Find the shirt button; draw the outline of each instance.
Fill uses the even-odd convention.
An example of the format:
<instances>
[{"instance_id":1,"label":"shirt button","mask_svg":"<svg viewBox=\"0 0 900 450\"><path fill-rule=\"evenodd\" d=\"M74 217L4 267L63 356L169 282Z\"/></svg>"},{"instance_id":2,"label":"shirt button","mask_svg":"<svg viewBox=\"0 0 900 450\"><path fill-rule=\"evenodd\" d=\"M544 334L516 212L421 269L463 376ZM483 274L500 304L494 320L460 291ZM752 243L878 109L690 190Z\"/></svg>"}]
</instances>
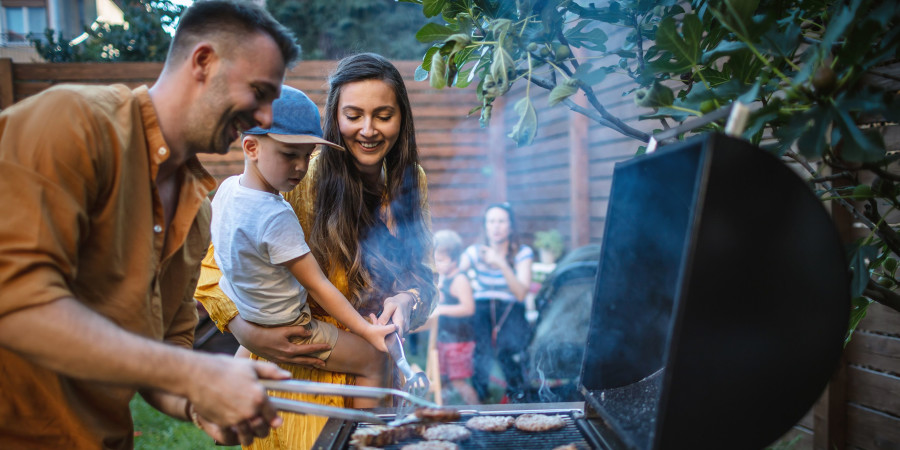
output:
<instances>
[{"instance_id":1,"label":"shirt button","mask_svg":"<svg viewBox=\"0 0 900 450\"><path fill-rule=\"evenodd\" d=\"M160 225L155 225L153 228L154 232L159 233L160 233L163 231L163 227Z\"/></svg>"},{"instance_id":2,"label":"shirt button","mask_svg":"<svg viewBox=\"0 0 900 450\"><path fill-rule=\"evenodd\" d=\"M167 149L164 147L160 147L158 150L158 154L161 156L165 156L167 152Z\"/></svg>"}]
</instances>

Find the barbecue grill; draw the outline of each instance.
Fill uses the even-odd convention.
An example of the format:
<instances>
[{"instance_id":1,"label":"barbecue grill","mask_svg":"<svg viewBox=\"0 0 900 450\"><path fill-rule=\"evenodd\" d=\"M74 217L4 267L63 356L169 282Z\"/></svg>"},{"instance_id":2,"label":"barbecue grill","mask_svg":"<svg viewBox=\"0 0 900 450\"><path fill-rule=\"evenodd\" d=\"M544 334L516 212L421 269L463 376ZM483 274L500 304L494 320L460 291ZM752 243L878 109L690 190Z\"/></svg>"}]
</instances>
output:
<instances>
[{"instance_id":1,"label":"barbecue grill","mask_svg":"<svg viewBox=\"0 0 900 450\"><path fill-rule=\"evenodd\" d=\"M552 448L574 442L579 448L619 449L762 448L784 434L809 409L827 383L839 359L849 314L849 278L841 244L827 212L805 183L774 156L742 141L714 133L679 143L616 165L592 301L591 320L581 368L580 387L585 402L535 404L461 406L464 421L473 414L519 415L529 411L566 415L565 429L543 433L524 433L513 429L500 433L473 432L472 439L460 443L461 448ZM346 449L352 432L366 423L329 419L314 448Z\"/></svg>"}]
</instances>

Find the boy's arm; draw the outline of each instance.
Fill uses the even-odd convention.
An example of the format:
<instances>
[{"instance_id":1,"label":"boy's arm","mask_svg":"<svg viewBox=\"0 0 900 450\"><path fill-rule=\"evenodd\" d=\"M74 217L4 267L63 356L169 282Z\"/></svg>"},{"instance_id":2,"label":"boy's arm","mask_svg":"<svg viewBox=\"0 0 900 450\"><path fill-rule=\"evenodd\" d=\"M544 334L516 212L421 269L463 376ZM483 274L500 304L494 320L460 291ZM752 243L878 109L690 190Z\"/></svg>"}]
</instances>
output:
<instances>
[{"instance_id":1,"label":"boy's arm","mask_svg":"<svg viewBox=\"0 0 900 450\"><path fill-rule=\"evenodd\" d=\"M297 258L283 263L300 283L317 302L321 306L333 317L349 328L351 332L364 338L377 349L383 352L387 351L384 339L386 335L394 331L396 327L392 325L374 325L368 322L354 309L343 295L329 281L322 271L314 256L309 252Z\"/></svg>"},{"instance_id":2,"label":"boy's arm","mask_svg":"<svg viewBox=\"0 0 900 450\"><path fill-rule=\"evenodd\" d=\"M448 317L465 317L472 316L475 311L475 306L472 288L467 276L455 276L450 286L450 293L458 299L459 303L455 305L439 305L436 310L440 315Z\"/></svg>"}]
</instances>

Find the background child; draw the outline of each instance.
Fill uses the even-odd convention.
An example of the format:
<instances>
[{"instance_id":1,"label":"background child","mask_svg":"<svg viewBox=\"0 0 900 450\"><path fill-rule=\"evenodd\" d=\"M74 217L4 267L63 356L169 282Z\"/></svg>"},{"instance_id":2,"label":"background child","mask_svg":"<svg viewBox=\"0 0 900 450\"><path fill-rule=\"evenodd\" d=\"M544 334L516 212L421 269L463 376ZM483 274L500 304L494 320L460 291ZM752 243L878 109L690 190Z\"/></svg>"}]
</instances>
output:
<instances>
[{"instance_id":1,"label":"background child","mask_svg":"<svg viewBox=\"0 0 900 450\"><path fill-rule=\"evenodd\" d=\"M441 375L446 377L451 385L462 398L465 404L479 404L478 396L467 380L473 373L473 354L475 345L471 319L475 309L472 287L466 275L459 271L459 260L464 248L461 239L458 234L450 230L440 230L434 234L434 256L435 266L439 276L438 287L440 295L439 303L433 314L438 317L437 332L437 347L439 364Z\"/></svg>"},{"instance_id":2,"label":"background child","mask_svg":"<svg viewBox=\"0 0 900 450\"><path fill-rule=\"evenodd\" d=\"M265 326L303 325L311 334L298 343L327 343L332 348L315 356L325 361L325 369L357 375L356 384L366 386L383 386L385 361L385 346L384 337L395 329L394 325L375 325L366 321L327 279L305 241L304 234L296 215L280 193L293 190L306 174L310 157L318 143L340 149L341 147L323 139L318 108L303 92L283 85L281 96L273 104L273 123L270 129L255 128L245 131L242 141L245 163L244 174L227 178L219 187L212 203L213 215L211 227L215 259L223 274L220 284L225 294L233 300L241 317L250 322ZM354 333L348 333L328 323L312 319L306 295L311 295L320 306ZM379 405L377 400L358 399L354 404L359 407L373 407ZM242 347L237 355L250 355Z\"/></svg>"}]
</instances>

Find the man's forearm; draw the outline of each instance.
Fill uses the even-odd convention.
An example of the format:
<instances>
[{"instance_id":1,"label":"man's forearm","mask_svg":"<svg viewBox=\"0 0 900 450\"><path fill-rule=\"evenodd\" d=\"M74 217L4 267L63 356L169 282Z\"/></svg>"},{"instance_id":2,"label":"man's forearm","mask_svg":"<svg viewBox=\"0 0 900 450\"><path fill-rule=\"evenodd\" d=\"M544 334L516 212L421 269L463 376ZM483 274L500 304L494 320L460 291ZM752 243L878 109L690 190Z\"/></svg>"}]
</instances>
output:
<instances>
[{"instance_id":1,"label":"man's forearm","mask_svg":"<svg viewBox=\"0 0 900 450\"><path fill-rule=\"evenodd\" d=\"M143 389L139 391L143 399L150 405L161 412L177 419L188 421L192 420L187 409L187 406L189 402L186 398L154 389Z\"/></svg>"},{"instance_id":2,"label":"man's forearm","mask_svg":"<svg viewBox=\"0 0 900 450\"><path fill-rule=\"evenodd\" d=\"M186 386L192 353L188 350L150 340L125 330L86 307L73 298L67 297L48 303L12 312L0 318L0 345L36 364L74 378L95 380L139 387L149 387L161 389L181 395L187 395Z\"/></svg>"}]
</instances>

